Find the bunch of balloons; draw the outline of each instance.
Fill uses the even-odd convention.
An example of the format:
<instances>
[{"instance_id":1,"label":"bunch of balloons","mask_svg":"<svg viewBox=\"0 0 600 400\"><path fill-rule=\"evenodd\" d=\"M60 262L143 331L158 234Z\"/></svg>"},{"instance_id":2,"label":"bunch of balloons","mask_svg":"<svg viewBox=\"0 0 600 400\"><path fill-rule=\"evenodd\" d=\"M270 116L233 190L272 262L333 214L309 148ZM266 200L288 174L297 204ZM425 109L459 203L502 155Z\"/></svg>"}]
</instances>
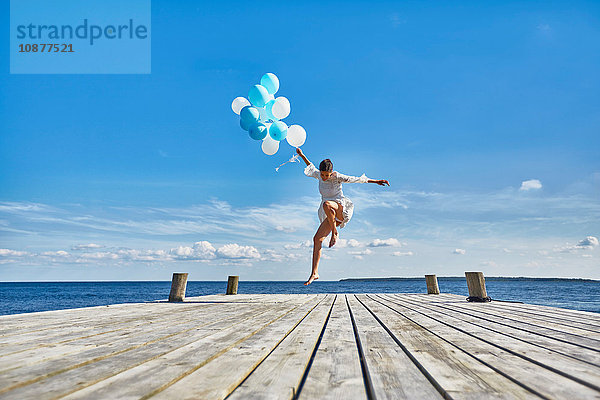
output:
<instances>
[{"instance_id":1,"label":"bunch of balloons","mask_svg":"<svg viewBox=\"0 0 600 400\"><path fill-rule=\"evenodd\" d=\"M299 125L288 125L281 120L289 116L291 109L290 101L285 97L274 97L279 89L279 80L275 74L267 73L262 76L259 85L255 85L249 90L248 98L238 97L234 99L231 106L233 111L240 116L240 126L247 132L252 139L262 141L261 149L266 155L274 155L278 151L280 142L285 139L292 147L301 147L306 141L306 131Z\"/></svg>"}]
</instances>

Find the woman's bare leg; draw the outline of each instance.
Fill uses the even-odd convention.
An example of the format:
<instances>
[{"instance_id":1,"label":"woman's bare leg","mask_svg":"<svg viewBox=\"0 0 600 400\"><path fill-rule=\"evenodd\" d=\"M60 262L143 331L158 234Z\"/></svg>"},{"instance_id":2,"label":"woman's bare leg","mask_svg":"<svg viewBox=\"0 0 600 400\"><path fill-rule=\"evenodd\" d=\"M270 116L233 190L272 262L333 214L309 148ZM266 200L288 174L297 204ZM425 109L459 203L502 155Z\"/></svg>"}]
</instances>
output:
<instances>
[{"instance_id":1,"label":"woman's bare leg","mask_svg":"<svg viewBox=\"0 0 600 400\"><path fill-rule=\"evenodd\" d=\"M313 238L313 247L312 270L311 275L308 281L303 284L305 285L309 285L315 280L319 278L318 271L318 267L321 255L322 243L326 237L327 237L331 230L330 226L327 220L324 220L319 227Z\"/></svg>"},{"instance_id":2,"label":"woman's bare leg","mask_svg":"<svg viewBox=\"0 0 600 400\"><path fill-rule=\"evenodd\" d=\"M343 206L335 201L328 200L323 203L323 208L327 217L330 227L332 233L329 245L330 248L335 244L339 235L336 227L341 223L336 221L336 216L339 220L343 220Z\"/></svg>"},{"instance_id":3,"label":"woman's bare leg","mask_svg":"<svg viewBox=\"0 0 600 400\"><path fill-rule=\"evenodd\" d=\"M308 281L305 282L304 285L309 285L315 280L319 279L318 268L319 263L321 255L322 247L322 243L331 231L331 229L328 221L324 220L319 227L313 239L313 247L312 270L311 275ZM341 224L338 221L336 225Z\"/></svg>"}]
</instances>

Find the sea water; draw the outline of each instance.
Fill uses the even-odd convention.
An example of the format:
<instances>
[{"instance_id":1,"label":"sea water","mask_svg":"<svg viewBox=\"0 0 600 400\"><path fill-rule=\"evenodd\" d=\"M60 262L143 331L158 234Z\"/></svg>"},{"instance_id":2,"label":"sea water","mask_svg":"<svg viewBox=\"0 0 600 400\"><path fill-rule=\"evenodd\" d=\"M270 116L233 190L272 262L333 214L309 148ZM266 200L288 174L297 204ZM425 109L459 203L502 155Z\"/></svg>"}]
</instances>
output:
<instances>
[{"instance_id":1,"label":"sea water","mask_svg":"<svg viewBox=\"0 0 600 400\"><path fill-rule=\"evenodd\" d=\"M169 298L170 281L120 281L118 282L0 282L0 315L23 313L124 303L143 302ZM532 304L552 306L600 313L600 281L592 280L537 278L502 278L486 277L486 287L489 296L496 300L520 301ZM363 280L317 281L309 286L304 286L302 281L240 281L238 293L254 294L261 293L420 293L426 293L425 278L395 278L393 279ZM186 297L225 293L227 282L202 281L188 281ZM468 296L465 277L438 277L440 292Z\"/></svg>"}]
</instances>

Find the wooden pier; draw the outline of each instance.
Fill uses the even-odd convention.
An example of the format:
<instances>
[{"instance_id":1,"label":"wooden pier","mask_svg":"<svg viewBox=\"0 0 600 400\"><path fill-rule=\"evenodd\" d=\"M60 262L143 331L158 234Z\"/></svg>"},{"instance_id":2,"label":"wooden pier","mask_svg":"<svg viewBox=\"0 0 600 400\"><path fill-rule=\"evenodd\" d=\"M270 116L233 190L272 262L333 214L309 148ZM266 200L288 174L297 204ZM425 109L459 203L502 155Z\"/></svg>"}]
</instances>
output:
<instances>
[{"instance_id":1,"label":"wooden pier","mask_svg":"<svg viewBox=\"0 0 600 400\"><path fill-rule=\"evenodd\" d=\"M573 399L600 398L600 314L532 305L500 302L467 303L464 296L445 294L358 294L276 295L216 295L187 298L180 303L158 302L118 305L5 316L0 317L0 399L329 399L436 399L540 398Z\"/></svg>"}]
</instances>

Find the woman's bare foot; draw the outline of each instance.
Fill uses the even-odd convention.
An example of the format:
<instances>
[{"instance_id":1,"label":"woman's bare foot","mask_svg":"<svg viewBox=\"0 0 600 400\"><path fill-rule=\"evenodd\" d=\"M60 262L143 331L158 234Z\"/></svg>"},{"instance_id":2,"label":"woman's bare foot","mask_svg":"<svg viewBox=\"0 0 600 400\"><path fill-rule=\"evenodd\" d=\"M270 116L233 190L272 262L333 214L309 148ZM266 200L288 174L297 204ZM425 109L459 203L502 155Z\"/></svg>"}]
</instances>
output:
<instances>
[{"instance_id":1,"label":"woman's bare foot","mask_svg":"<svg viewBox=\"0 0 600 400\"><path fill-rule=\"evenodd\" d=\"M319 277L318 273L315 273L311 275L308 281L307 281L303 284L306 286L310 284L315 280L318 280L319 278Z\"/></svg>"},{"instance_id":2,"label":"woman's bare foot","mask_svg":"<svg viewBox=\"0 0 600 400\"><path fill-rule=\"evenodd\" d=\"M337 231L337 230L334 232L332 232L331 237L329 244L329 246L330 248L336 244L337 240L337 239L339 235Z\"/></svg>"}]
</instances>

